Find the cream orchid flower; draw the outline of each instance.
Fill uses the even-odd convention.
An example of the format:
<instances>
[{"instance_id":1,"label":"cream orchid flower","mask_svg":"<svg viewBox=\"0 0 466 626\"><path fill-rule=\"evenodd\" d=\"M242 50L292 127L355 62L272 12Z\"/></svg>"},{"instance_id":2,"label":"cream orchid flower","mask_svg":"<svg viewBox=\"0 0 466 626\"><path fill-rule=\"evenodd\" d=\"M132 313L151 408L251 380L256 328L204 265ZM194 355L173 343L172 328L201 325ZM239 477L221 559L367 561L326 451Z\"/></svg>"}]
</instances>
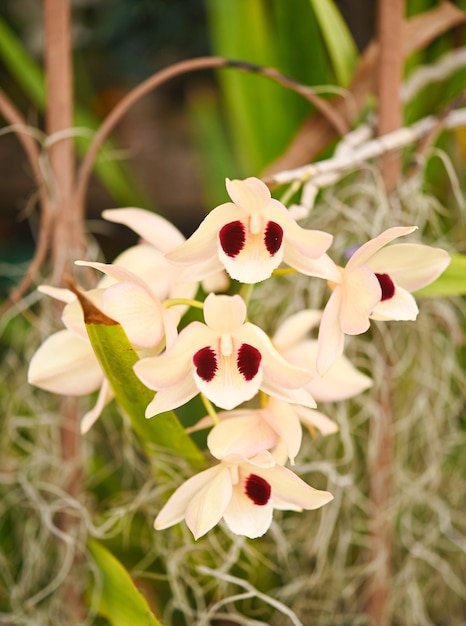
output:
<instances>
[{"instance_id":1,"label":"cream orchid flower","mask_svg":"<svg viewBox=\"0 0 466 626\"><path fill-rule=\"evenodd\" d=\"M308 391L302 388L311 378L306 370L291 365L277 353L267 335L256 326L246 321L246 304L239 295L231 296L209 294L204 303L204 323L194 321L183 329L170 349L160 356L141 359L134 367L135 372L146 386L158 392L146 409L146 418L181 406L201 392L218 407L229 410L250 399L261 389L267 394L292 402L298 402L307 406L316 406Z\"/></svg>"},{"instance_id":2,"label":"cream orchid flower","mask_svg":"<svg viewBox=\"0 0 466 626\"><path fill-rule=\"evenodd\" d=\"M259 179L251 177L244 180L226 180L227 190L232 200L215 208L208 214L194 234L184 243L167 254L167 259L176 264L187 268L182 275L188 279L202 279L223 266L231 277L244 283L256 283L267 279L283 260L293 267L301 264L305 265L307 260L319 258L328 248L332 241L332 235L319 231L302 229L291 216L285 206L271 197L268 187Z\"/></svg>"},{"instance_id":3,"label":"cream orchid flower","mask_svg":"<svg viewBox=\"0 0 466 626\"><path fill-rule=\"evenodd\" d=\"M66 303L61 316L66 328L53 334L45 340L32 357L28 371L28 383L55 394L70 396L83 396L99 390L95 406L83 416L81 423L81 432L86 433L99 416L103 408L113 398L113 393L92 348L86 331L81 309L74 294L67 289L55 288L43 285L39 287L39 291ZM97 306L101 305L102 291L98 289L85 293Z\"/></svg>"},{"instance_id":4,"label":"cream orchid flower","mask_svg":"<svg viewBox=\"0 0 466 626\"><path fill-rule=\"evenodd\" d=\"M174 492L155 519L154 526L157 531L174 525L185 519L187 525L196 539L204 535L223 518L230 530L236 534L254 538L262 536L269 528L272 522L274 509L292 510L296 511L318 509L333 499L332 494L326 491L317 490L311 487L290 470L278 464L270 453L263 452L248 459L239 455L232 455L221 460L219 464L204 471L190 478Z\"/></svg>"},{"instance_id":5,"label":"cream orchid flower","mask_svg":"<svg viewBox=\"0 0 466 626\"><path fill-rule=\"evenodd\" d=\"M369 328L371 319L382 320L416 320L418 308L414 298L410 293L434 281L448 266L450 258L446 251L419 244L397 244L384 248L396 238L412 233L417 227L391 227L378 236L359 247L349 260L344 269L326 260L326 276L333 291L323 313L318 338L317 370L323 376L343 352L345 335L356 335L366 332Z\"/></svg>"}]
</instances>

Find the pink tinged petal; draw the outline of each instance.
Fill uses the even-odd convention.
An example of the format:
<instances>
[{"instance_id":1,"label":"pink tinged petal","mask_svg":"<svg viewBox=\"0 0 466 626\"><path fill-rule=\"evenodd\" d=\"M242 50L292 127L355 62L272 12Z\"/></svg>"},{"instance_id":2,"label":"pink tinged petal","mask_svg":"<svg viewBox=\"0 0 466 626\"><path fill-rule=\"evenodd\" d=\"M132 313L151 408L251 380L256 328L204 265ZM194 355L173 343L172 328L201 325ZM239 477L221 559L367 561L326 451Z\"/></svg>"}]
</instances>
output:
<instances>
[{"instance_id":1,"label":"pink tinged petal","mask_svg":"<svg viewBox=\"0 0 466 626\"><path fill-rule=\"evenodd\" d=\"M370 325L369 316L375 306L381 299L382 290L378 280L372 271L364 267L358 267L348 272L349 271L345 270L344 284L342 286L342 296L339 321L340 320L341 329L345 334L354 335L360 334L366 332Z\"/></svg>"},{"instance_id":2,"label":"pink tinged petal","mask_svg":"<svg viewBox=\"0 0 466 626\"><path fill-rule=\"evenodd\" d=\"M145 413L145 417L150 418L170 410L173 410L185 404L197 395L199 391L194 381L191 377L186 377L176 386L165 388L157 392L153 400L147 405Z\"/></svg>"},{"instance_id":3,"label":"pink tinged petal","mask_svg":"<svg viewBox=\"0 0 466 626\"><path fill-rule=\"evenodd\" d=\"M124 267L109 263L92 262L80 260L74 261L77 266L91 267L100 271L118 282L132 282L137 284L148 292L150 291L142 279L135 273Z\"/></svg>"},{"instance_id":4,"label":"pink tinged petal","mask_svg":"<svg viewBox=\"0 0 466 626\"><path fill-rule=\"evenodd\" d=\"M395 239L401 236L405 236L415 231L417 229L416 225L411 227L393 227L386 230L378 236L359 247L349 260L346 266L346 269L351 269L366 264L376 252Z\"/></svg>"},{"instance_id":5,"label":"pink tinged petal","mask_svg":"<svg viewBox=\"0 0 466 626\"><path fill-rule=\"evenodd\" d=\"M250 323L246 323L236 335L238 339L241 338L245 343L254 344L260 352L262 356L261 366L264 373L264 381L266 384L289 389L297 389L309 382L311 375L306 369L294 366L284 359L274 347L271 341L265 332L258 327Z\"/></svg>"},{"instance_id":6,"label":"pink tinged petal","mask_svg":"<svg viewBox=\"0 0 466 626\"><path fill-rule=\"evenodd\" d=\"M344 345L344 334L341 329L339 320L342 295L342 291L341 287L336 287L329 299L323 313L319 330L318 340L317 370L322 377L343 353Z\"/></svg>"},{"instance_id":7,"label":"pink tinged petal","mask_svg":"<svg viewBox=\"0 0 466 626\"><path fill-rule=\"evenodd\" d=\"M184 518L187 508L193 497L199 493L215 479L217 475L224 472L224 467L220 464L201 472L193 476L175 490L161 510L154 521L154 528L157 530L162 530L178 523Z\"/></svg>"},{"instance_id":8,"label":"pink tinged petal","mask_svg":"<svg viewBox=\"0 0 466 626\"><path fill-rule=\"evenodd\" d=\"M300 342L305 338L309 331L316 327L320 321L322 315L322 311L312 310L304 310L292 315L282 322L273 337L273 343L280 352L292 347Z\"/></svg>"},{"instance_id":9,"label":"pink tinged petal","mask_svg":"<svg viewBox=\"0 0 466 626\"><path fill-rule=\"evenodd\" d=\"M225 203L212 210L204 219L198 228L184 243L167 253L166 257L171 263L183 265L207 261L212 257L217 257L218 236L220 229L226 224L233 222L243 217L243 212L231 203Z\"/></svg>"},{"instance_id":10,"label":"pink tinged petal","mask_svg":"<svg viewBox=\"0 0 466 626\"><path fill-rule=\"evenodd\" d=\"M212 455L220 459L232 454L237 454L247 458L251 457L265 449L271 449L278 443L278 434L261 416L262 412L250 410L245 412L235 411L228 413L232 417L223 420L210 431L207 440L207 445Z\"/></svg>"},{"instance_id":11,"label":"pink tinged petal","mask_svg":"<svg viewBox=\"0 0 466 626\"><path fill-rule=\"evenodd\" d=\"M394 296L387 300L380 302L374 309L371 315L371 319L382 320L380 321L395 320L399 321L403 320L412 321L416 319L419 311L414 297L406 290L396 285Z\"/></svg>"},{"instance_id":12,"label":"pink tinged petal","mask_svg":"<svg viewBox=\"0 0 466 626\"><path fill-rule=\"evenodd\" d=\"M271 195L269 189L260 179L254 177L250 177L243 180L234 180L226 179L226 187L229 195L233 202L240 207L248 211L259 211L267 205L271 199Z\"/></svg>"},{"instance_id":13,"label":"pink tinged petal","mask_svg":"<svg viewBox=\"0 0 466 626\"><path fill-rule=\"evenodd\" d=\"M193 496L186 509L185 518L186 523L196 539L202 536L214 527L220 520L224 514L232 497L233 488L229 469L224 466L206 485Z\"/></svg>"},{"instance_id":14,"label":"pink tinged petal","mask_svg":"<svg viewBox=\"0 0 466 626\"><path fill-rule=\"evenodd\" d=\"M103 296L103 311L122 325L131 343L138 348L152 348L158 345L164 336L163 312L160 303L145 289L138 284L127 282L120 282L107 288Z\"/></svg>"},{"instance_id":15,"label":"pink tinged petal","mask_svg":"<svg viewBox=\"0 0 466 626\"><path fill-rule=\"evenodd\" d=\"M104 380L102 371L89 342L78 337L67 330L62 330L50 336L40 347L31 359L28 374L28 383L56 394L78 396L85 395L98 389Z\"/></svg>"},{"instance_id":16,"label":"pink tinged petal","mask_svg":"<svg viewBox=\"0 0 466 626\"><path fill-rule=\"evenodd\" d=\"M366 265L375 272L386 272L396 284L411 292L426 286L438 278L448 266L450 262L450 256L446 251L421 244L394 244L377 252Z\"/></svg>"},{"instance_id":17,"label":"pink tinged petal","mask_svg":"<svg viewBox=\"0 0 466 626\"><path fill-rule=\"evenodd\" d=\"M296 409L302 424L313 434L313 430L316 428L325 436L335 433L339 430L337 423L326 416L326 415L319 411L302 406L298 406Z\"/></svg>"},{"instance_id":18,"label":"pink tinged petal","mask_svg":"<svg viewBox=\"0 0 466 626\"><path fill-rule=\"evenodd\" d=\"M103 409L114 396L113 392L107 379L104 379L101 387L98 396L95 406L84 415L80 423L80 431L82 435L87 433L101 415Z\"/></svg>"},{"instance_id":19,"label":"pink tinged petal","mask_svg":"<svg viewBox=\"0 0 466 626\"><path fill-rule=\"evenodd\" d=\"M275 500L280 503L280 508L289 508L292 510L296 507L307 510L311 510L319 508L332 500L333 496L330 492L318 490L311 487L289 469L277 464L272 468L265 470L259 470L257 473L265 478L270 483L272 492L271 499L275 506Z\"/></svg>"},{"instance_id":20,"label":"pink tinged petal","mask_svg":"<svg viewBox=\"0 0 466 626\"><path fill-rule=\"evenodd\" d=\"M294 464L294 460L300 449L302 438L302 430L298 415L295 407L274 398L270 398L267 407L261 411L263 418L275 432L285 443L287 454L292 464Z\"/></svg>"},{"instance_id":21,"label":"pink tinged petal","mask_svg":"<svg viewBox=\"0 0 466 626\"><path fill-rule=\"evenodd\" d=\"M238 485L234 487L232 497L223 517L230 530L236 534L252 538L256 538L264 535L271 526L273 515L273 507L270 499L266 504L262 505L255 504L246 493L246 482L248 476Z\"/></svg>"},{"instance_id":22,"label":"pink tinged petal","mask_svg":"<svg viewBox=\"0 0 466 626\"><path fill-rule=\"evenodd\" d=\"M123 208L103 211L102 215L106 220L124 225L128 227L157 249L164 253L181 244L185 239L181 232L166 219L156 214L146 210L138 208Z\"/></svg>"},{"instance_id":23,"label":"pink tinged petal","mask_svg":"<svg viewBox=\"0 0 466 626\"><path fill-rule=\"evenodd\" d=\"M207 325L210 328L221 333L228 333L242 326L246 318L247 310L244 300L238 295L231 296L223 295L216 295L212 293L206 297L204 304L204 318Z\"/></svg>"}]
</instances>

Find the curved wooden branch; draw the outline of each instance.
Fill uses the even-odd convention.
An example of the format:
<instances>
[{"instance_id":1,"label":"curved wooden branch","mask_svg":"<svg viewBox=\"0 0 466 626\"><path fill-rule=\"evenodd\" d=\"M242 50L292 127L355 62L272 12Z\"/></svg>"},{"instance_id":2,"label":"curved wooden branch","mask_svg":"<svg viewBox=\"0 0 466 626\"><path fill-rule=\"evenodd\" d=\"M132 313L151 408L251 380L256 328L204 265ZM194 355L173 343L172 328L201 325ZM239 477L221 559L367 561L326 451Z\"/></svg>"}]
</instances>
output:
<instances>
[{"instance_id":1,"label":"curved wooden branch","mask_svg":"<svg viewBox=\"0 0 466 626\"><path fill-rule=\"evenodd\" d=\"M230 60L223 57L216 57L212 56L191 59L174 64L152 75L129 92L114 108L104 120L96 134L81 164L76 183L76 195L79 206L83 207L94 161L100 148L111 132L126 113L138 100L164 83L180 75L203 69L216 68L228 68L257 73L272 79L289 89L294 91L309 100L327 120L337 133L343 135L350 129L342 113L337 113L333 107L313 92L311 88L301 84L273 69L255 65L240 61Z\"/></svg>"},{"instance_id":2,"label":"curved wooden branch","mask_svg":"<svg viewBox=\"0 0 466 626\"><path fill-rule=\"evenodd\" d=\"M26 131L28 127L22 115L4 92L0 89L0 112L7 122L17 127L16 134L25 151L33 172L36 183L38 187L41 209L37 244L36 249L25 275L20 282L10 293L8 297L0 308L0 317L20 300L31 286L45 261L49 250L51 234L51 217L49 207L47 188L42 174L40 162L40 151L33 137Z\"/></svg>"}]
</instances>

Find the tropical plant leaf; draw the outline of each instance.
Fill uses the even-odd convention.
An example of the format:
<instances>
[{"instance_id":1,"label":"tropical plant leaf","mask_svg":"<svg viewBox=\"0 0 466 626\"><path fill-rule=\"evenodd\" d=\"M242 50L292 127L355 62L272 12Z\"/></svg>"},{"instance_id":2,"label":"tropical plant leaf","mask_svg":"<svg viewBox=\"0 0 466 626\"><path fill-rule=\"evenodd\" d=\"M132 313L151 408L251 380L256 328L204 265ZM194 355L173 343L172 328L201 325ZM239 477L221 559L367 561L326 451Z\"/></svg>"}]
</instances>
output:
<instances>
[{"instance_id":1,"label":"tropical plant leaf","mask_svg":"<svg viewBox=\"0 0 466 626\"><path fill-rule=\"evenodd\" d=\"M333 0L309 0L320 26L328 54L332 62L336 78L339 84L344 86L348 85L352 77L356 64L358 56L358 50L353 38L343 18L337 8Z\"/></svg>"},{"instance_id":2,"label":"tropical plant leaf","mask_svg":"<svg viewBox=\"0 0 466 626\"><path fill-rule=\"evenodd\" d=\"M97 541L91 540L88 545L90 551L101 577L96 609L98 613L108 619L112 626L162 626L161 622L156 618L142 593L138 590L126 569L115 556ZM91 599L91 604L98 593L93 593Z\"/></svg>"},{"instance_id":3,"label":"tropical plant leaf","mask_svg":"<svg viewBox=\"0 0 466 626\"><path fill-rule=\"evenodd\" d=\"M129 417L132 426L142 440L143 444L153 444L161 446L190 461L197 466L203 464L203 455L186 432L174 412L166 412L150 419L145 419L145 409L155 394L138 379L133 370L133 366L139 359L122 326L117 322L107 316L73 285L69 286L78 297L83 311L86 329L95 353L115 395L116 401Z\"/></svg>"},{"instance_id":4,"label":"tropical plant leaf","mask_svg":"<svg viewBox=\"0 0 466 626\"><path fill-rule=\"evenodd\" d=\"M415 292L416 297L446 297L451 296L466 295L466 255L458 254L452 254L450 264L440 277L435 281L429 285Z\"/></svg>"}]
</instances>

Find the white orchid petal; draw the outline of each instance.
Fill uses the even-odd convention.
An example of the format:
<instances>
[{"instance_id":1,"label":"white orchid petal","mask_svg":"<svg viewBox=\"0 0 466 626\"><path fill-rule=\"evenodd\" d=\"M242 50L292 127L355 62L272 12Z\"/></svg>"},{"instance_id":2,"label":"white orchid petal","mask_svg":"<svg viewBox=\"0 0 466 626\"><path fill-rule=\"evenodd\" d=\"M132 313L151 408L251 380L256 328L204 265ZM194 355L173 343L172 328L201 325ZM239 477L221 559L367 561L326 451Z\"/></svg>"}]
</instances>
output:
<instances>
[{"instance_id":1,"label":"white orchid petal","mask_svg":"<svg viewBox=\"0 0 466 626\"><path fill-rule=\"evenodd\" d=\"M138 284L129 282L119 282L106 289L103 298L103 311L122 325L131 343L137 348L151 348L158 345L164 335L163 312L160 303L145 289Z\"/></svg>"},{"instance_id":2,"label":"white orchid petal","mask_svg":"<svg viewBox=\"0 0 466 626\"><path fill-rule=\"evenodd\" d=\"M233 258L225 254L219 243L218 250L218 256L230 277L243 283L248 284L253 284L261 282L265 280L271 276L273 271L280 265L283 257L283 249L280 249L275 255L271 256L267 251L261 237L252 238L247 238L244 246L240 253Z\"/></svg>"},{"instance_id":3,"label":"white orchid petal","mask_svg":"<svg viewBox=\"0 0 466 626\"><path fill-rule=\"evenodd\" d=\"M254 504L241 490L241 486L239 485L234 488L230 502L224 514L224 519L230 530L236 534L252 538L257 538L264 535L271 526L273 515L273 507L271 502L261 506Z\"/></svg>"},{"instance_id":4,"label":"white orchid petal","mask_svg":"<svg viewBox=\"0 0 466 626\"><path fill-rule=\"evenodd\" d=\"M271 468L266 470L258 470L258 474L268 481L272 489L272 502L276 498L283 503L288 503L292 506L301 508L305 510L311 510L319 508L332 500L334 496L329 492L315 489L305 482L290 470L278 464Z\"/></svg>"},{"instance_id":5,"label":"white orchid petal","mask_svg":"<svg viewBox=\"0 0 466 626\"><path fill-rule=\"evenodd\" d=\"M383 247L395 239L401 236L405 236L415 231L417 228L415 225L410 227L393 227L386 230L379 235L359 247L349 260L346 266L346 269L351 269L363 265L377 252Z\"/></svg>"},{"instance_id":6,"label":"white orchid petal","mask_svg":"<svg viewBox=\"0 0 466 626\"><path fill-rule=\"evenodd\" d=\"M146 408L145 415L146 418L151 418L165 412L173 410L185 404L197 395L199 391L195 384L194 380L190 377L185 377L178 385L160 390L155 395L154 399L150 402Z\"/></svg>"},{"instance_id":7,"label":"white orchid petal","mask_svg":"<svg viewBox=\"0 0 466 626\"><path fill-rule=\"evenodd\" d=\"M311 431L316 428L325 436L335 433L339 430L338 424L319 411L314 409L309 409L303 406L297 406L296 409L301 421L306 428Z\"/></svg>"},{"instance_id":8,"label":"white orchid petal","mask_svg":"<svg viewBox=\"0 0 466 626\"><path fill-rule=\"evenodd\" d=\"M294 464L294 460L299 451L302 440L302 430L297 412L296 407L272 397L271 397L266 408L262 410L263 417L271 427L285 443L287 454L292 464Z\"/></svg>"},{"instance_id":9,"label":"white orchid petal","mask_svg":"<svg viewBox=\"0 0 466 626\"><path fill-rule=\"evenodd\" d=\"M37 290L41 293L68 304L76 300L76 295L68 289L60 288L55 287L47 285L39 285Z\"/></svg>"},{"instance_id":10,"label":"white orchid petal","mask_svg":"<svg viewBox=\"0 0 466 626\"><path fill-rule=\"evenodd\" d=\"M266 384L283 387L289 389L296 389L303 386L310 380L311 376L309 372L303 368L294 366L284 359L274 347L271 341L265 332L258 327L249 323L245 323L241 330L241 337L244 342L254 345L258 348L262 356L261 366L264 373L264 381Z\"/></svg>"},{"instance_id":11,"label":"white orchid petal","mask_svg":"<svg viewBox=\"0 0 466 626\"><path fill-rule=\"evenodd\" d=\"M217 465L201 472L193 476L180 486L174 492L160 511L154 522L154 529L159 530L167 528L176 524L184 518L187 508L193 496L198 493L215 478L218 473L224 471L221 465Z\"/></svg>"},{"instance_id":12,"label":"white orchid petal","mask_svg":"<svg viewBox=\"0 0 466 626\"><path fill-rule=\"evenodd\" d=\"M265 393L278 399L293 404L299 404L312 408L316 407L316 402L310 392L305 388L289 389L263 381L261 385L261 390Z\"/></svg>"},{"instance_id":13,"label":"white orchid petal","mask_svg":"<svg viewBox=\"0 0 466 626\"><path fill-rule=\"evenodd\" d=\"M325 374L339 357L342 355L344 347L344 334L341 329L339 319L342 295L341 287L337 287L331 295L323 312L319 329L318 342L317 370L321 376Z\"/></svg>"},{"instance_id":14,"label":"white orchid petal","mask_svg":"<svg viewBox=\"0 0 466 626\"><path fill-rule=\"evenodd\" d=\"M170 222L164 218L152 212L138 208L121 208L119 209L111 209L103 211L102 216L109 221L127 226L149 243L163 253L167 252L171 249L181 244L185 238L177 228Z\"/></svg>"},{"instance_id":15,"label":"white orchid petal","mask_svg":"<svg viewBox=\"0 0 466 626\"><path fill-rule=\"evenodd\" d=\"M285 242L284 251L284 261L291 267L305 275L325 279L337 283L341 282L341 273L339 268L327 254L323 254L317 258L311 258L307 257L291 245Z\"/></svg>"},{"instance_id":16,"label":"white orchid petal","mask_svg":"<svg viewBox=\"0 0 466 626\"><path fill-rule=\"evenodd\" d=\"M340 401L356 396L372 386L372 380L367 376L355 368L343 354L334 363L330 370L322 377L317 374L311 381L307 387L317 402ZM317 358L317 343L312 341L315 352L315 358Z\"/></svg>"},{"instance_id":17,"label":"white orchid petal","mask_svg":"<svg viewBox=\"0 0 466 626\"><path fill-rule=\"evenodd\" d=\"M114 396L113 392L107 379L104 379L101 386L96 403L93 408L88 411L82 418L80 424L80 431L82 435L87 433L101 415L103 409Z\"/></svg>"},{"instance_id":18,"label":"white orchid petal","mask_svg":"<svg viewBox=\"0 0 466 626\"><path fill-rule=\"evenodd\" d=\"M374 309L371 315L372 320L373 319L384 321L391 320L404 320L411 321L415 320L419 312L418 307L414 298L408 291L395 284L395 292L394 296L386 300L380 302Z\"/></svg>"},{"instance_id":19,"label":"white orchid petal","mask_svg":"<svg viewBox=\"0 0 466 626\"><path fill-rule=\"evenodd\" d=\"M240 327L245 321L247 310L244 300L238 295L231 296L221 295L210 293L204 301L204 318L207 325L211 328L221 333L228 333Z\"/></svg>"},{"instance_id":20,"label":"white orchid petal","mask_svg":"<svg viewBox=\"0 0 466 626\"><path fill-rule=\"evenodd\" d=\"M281 352L295 345L304 339L310 330L314 329L320 321L322 315L322 311L312 310L303 310L290 316L282 322L273 337L273 343L277 348Z\"/></svg>"},{"instance_id":21,"label":"white orchid petal","mask_svg":"<svg viewBox=\"0 0 466 626\"><path fill-rule=\"evenodd\" d=\"M446 251L436 248L419 244L395 244L379 250L368 262L367 266L373 271L379 273L387 273L394 283L411 292L426 286L438 278L448 266L450 262L450 257Z\"/></svg>"},{"instance_id":22,"label":"white orchid petal","mask_svg":"<svg viewBox=\"0 0 466 626\"><path fill-rule=\"evenodd\" d=\"M120 282L126 281L129 282L133 282L150 293L150 291L142 279L135 273L124 267L109 263L92 262L90 261L78 260L74 263L79 266L91 267L100 271L114 279L115 281Z\"/></svg>"},{"instance_id":23,"label":"white orchid petal","mask_svg":"<svg viewBox=\"0 0 466 626\"><path fill-rule=\"evenodd\" d=\"M379 282L373 272L364 267L358 267L350 271L345 270L345 276L344 285L342 285L342 299L340 311L340 324L342 331L346 334L354 335L363 333L367 331L370 325L369 316L375 306L381 299L382 291Z\"/></svg>"},{"instance_id":24,"label":"white orchid petal","mask_svg":"<svg viewBox=\"0 0 466 626\"><path fill-rule=\"evenodd\" d=\"M233 488L229 471L227 467L221 467L220 471L215 474L208 483L203 486L197 493L193 495L186 509L185 520L188 527L192 532L196 540L207 532L220 521L225 512L232 497Z\"/></svg>"},{"instance_id":25,"label":"white orchid petal","mask_svg":"<svg viewBox=\"0 0 466 626\"><path fill-rule=\"evenodd\" d=\"M40 388L56 394L78 396L85 395L98 389L103 382L103 374L89 341L84 340L67 330L62 330L48 337L33 356L29 365L28 382Z\"/></svg>"},{"instance_id":26,"label":"white orchid petal","mask_svg":"<svg viewBox=\"0 0 466 626\"><path fill-rule=\"evenodd\" d=\"M243 180L234 180L226 179L226 186L229 196L236 205L248 211L259 211L268 204L271 199L271 195L269 189L261 180L254 177L250 177Z\"/></svg>"},{"instance_id":27,"label":"white orchid petal","mask_svg":"<svg viewBox=\"0 0 466 626\"><path fill-rule=\"evenodd\" d=\"M272 448L277 444L278 438L277 432L271 428L267 422L261 417L261 411L255 411L251 410L242 415L238 415L239 412L231 411L229 419L224 419L211 430L207 438L207 445L212 455L219 459L221 459L231 454L239 454L247 458L255 455L262 450Z\"/></svg>"}]
</instances>

